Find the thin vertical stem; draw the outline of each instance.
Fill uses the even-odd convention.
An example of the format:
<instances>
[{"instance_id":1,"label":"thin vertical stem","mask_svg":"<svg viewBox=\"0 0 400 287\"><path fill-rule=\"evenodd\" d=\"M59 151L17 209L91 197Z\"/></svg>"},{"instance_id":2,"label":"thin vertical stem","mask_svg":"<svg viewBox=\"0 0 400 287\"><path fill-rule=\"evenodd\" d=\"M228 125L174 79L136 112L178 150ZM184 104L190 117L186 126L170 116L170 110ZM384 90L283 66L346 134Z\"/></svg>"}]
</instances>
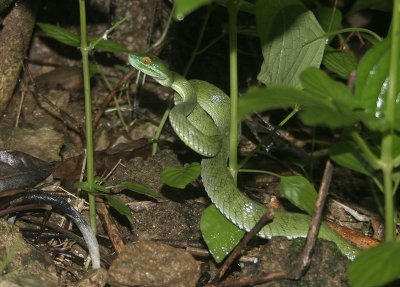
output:
<instances>
[{"instance_id":1,"label":"thin vertical stem","mask_svg":"<svg viewBox=\"0 0 400 287\"><path fill-rule=\"evenodd\" d=\"M400 50L399 44L400 34L400 0L395 0L393 3L393 8L391 28L391 35L389 74L389 84L385 114L385 119L389 126L388 131L383 135L382 144L381 160L383 165L384 188L385 210L385 242L395 241L395 215L394 194L392 177L393 165L393 146L395 122L396 100L398 96L398 81L399 73L398 68L400 56L399 54Z\"/></svg>"},{"instance_id":2,"label":"thin vertical stem","mask_svg":"<svg viewBox=\"0 0 400 287\"><path fill-rule=\"evenodd\" d=\"M230 68L230 89L231 111L230 127L229 150L229 168L232 175L236 183L236 181L238 170L238 158L237 153L239 130L239 126L237 118L238 100L238 78L237 55L237 15L238 1L230 1L228 5L229 23L229 46Z\"/></svg>"},{"instance_id":3,"label":"thin vertical stem","mask_svg":"<svg viewBox=\"0 0 400 287\"><path fill-rule=\"evenodd\" d=\"M89 202L90 224L92 229L95 234L96 232L96 211L94 191L94 162L93 139L92 113L91 106L91 89L90 84L89 61L89 49L87 40L86 15L85 0L79 0L80 18L80 26L81 46L80 48L82 56L83 79L84 85L85 111L86 148L87 150L86 155L87 159L86 164L87 181L88 185L90 191L88 195L89 197Z\"/></svg>"}]
</instances>

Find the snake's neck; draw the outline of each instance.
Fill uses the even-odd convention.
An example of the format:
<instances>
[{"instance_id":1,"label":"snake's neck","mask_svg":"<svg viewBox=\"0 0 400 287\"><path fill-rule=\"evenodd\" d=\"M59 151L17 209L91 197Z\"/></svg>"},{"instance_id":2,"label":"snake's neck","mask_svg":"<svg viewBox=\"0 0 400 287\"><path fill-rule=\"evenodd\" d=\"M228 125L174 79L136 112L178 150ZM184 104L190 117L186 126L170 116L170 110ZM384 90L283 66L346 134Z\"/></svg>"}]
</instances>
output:
<instances>
[{"instance_id":1,"label":"snake's neck","mask_svg":"<svg viewBox=\"0 0 400 287\"><path fill-rule=\"evenodd\" d=\"M176 92L176 94L174 98L175 104L177 104L183 102L192 102L196 100L195 92L194 88L190 82L182 76L176 73L173 74L173 79L172 83L170 87Z\"/></svg>"}]
</instances>

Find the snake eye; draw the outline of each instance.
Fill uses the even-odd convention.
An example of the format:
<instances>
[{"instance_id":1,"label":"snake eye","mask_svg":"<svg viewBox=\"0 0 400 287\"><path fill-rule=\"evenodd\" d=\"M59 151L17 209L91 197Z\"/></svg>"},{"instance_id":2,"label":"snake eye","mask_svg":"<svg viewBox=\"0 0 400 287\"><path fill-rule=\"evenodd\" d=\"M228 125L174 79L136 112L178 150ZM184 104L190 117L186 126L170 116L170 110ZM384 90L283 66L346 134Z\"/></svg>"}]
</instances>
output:
<instances>
[{"instance_id":1,"label":"snake eye","mask_svg":"<svg viewBox=\"0 0 400 287\"><path fill-rule=\"evenodd\" d=\"M151 63L152 61L150 57L143 57L142 59L142 63L147 64Z\"/></svg>"}]
</instances>

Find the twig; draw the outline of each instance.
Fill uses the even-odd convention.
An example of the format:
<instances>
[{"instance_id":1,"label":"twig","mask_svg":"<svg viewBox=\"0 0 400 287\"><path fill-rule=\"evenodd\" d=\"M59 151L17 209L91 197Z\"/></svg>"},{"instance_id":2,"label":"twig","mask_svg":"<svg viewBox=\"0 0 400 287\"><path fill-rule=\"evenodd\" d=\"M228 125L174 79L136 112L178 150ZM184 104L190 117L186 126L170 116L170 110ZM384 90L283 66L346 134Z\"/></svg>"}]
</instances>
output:
<instances>
[{"instance_id":1,"label":"twig","mask_svg":"<svg viewBox=\"0 0 400 287\"><path fill-rule=\"evenodd\" d=\"M323 209L331 179L333 170L333 166L329 160L328 160L326 164L316 204L316 209L313 215L305 246L299 258L291 270L267 273L259 277L249 277L231 280L227 280L221 283L215 283L206 285L206 287L237 287L250 285L252 286L273 281L285 279L290 280L298 280L304 273L310 262L310 256L317 238L322 216Z\"/></svg>"},{"instance_id":2,"label":"twig","mask_svg":"<svg viewBox=\"0 0 400 287\"><path fill-rule=\"evenodd\" d=\"M245 248L250 240L255 237L260 230L269 222L273 219L273 213L272 209L267 209L267 210L254 227L243 237L239 243L224 262L214 279L211 281L214 283L220 281L225 274L228 269L235 260L241 255L241 251Z\"/></svg>"}]
</instances>

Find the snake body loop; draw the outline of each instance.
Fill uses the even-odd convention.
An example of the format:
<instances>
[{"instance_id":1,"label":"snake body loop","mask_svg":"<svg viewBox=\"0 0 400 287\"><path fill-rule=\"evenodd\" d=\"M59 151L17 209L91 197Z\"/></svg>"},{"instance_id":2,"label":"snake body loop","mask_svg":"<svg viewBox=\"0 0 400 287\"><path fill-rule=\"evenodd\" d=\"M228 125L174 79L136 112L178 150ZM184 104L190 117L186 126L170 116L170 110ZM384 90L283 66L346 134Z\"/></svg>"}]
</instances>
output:
<instances>
[{"instance_id":1,"label":"snake body loop","mask_svg":"<svg viewBox=\"0 0 400 287\"><path fill-rule=\"evenodd\" d=\"M220 212L241 229L248 231L255 225L266 211L266 207L250 199L237 188L227 166L230 114L230 99L225 93L215 86L207 82L196 80L186 80L181 76L169 70L158 58L138 53L129 56L129 61L132 66L151 76L162 85L173 88L176 93L174 97L175 105L169 116L172 127L181 140L192 149L205 157L201 162L202 168L201 175L206 192ZM265 226L259 233L260 237L269 238L277 236L282 236L289 239L306 237L311 219L310 216L304 214L275 212L274 220ZM319 234L319 238L334 242L343 254L350 259L354 259L358 250L325 224L323 222ZM144 58L151 61L143 61Z\"/></svg>"}]
</instances>

